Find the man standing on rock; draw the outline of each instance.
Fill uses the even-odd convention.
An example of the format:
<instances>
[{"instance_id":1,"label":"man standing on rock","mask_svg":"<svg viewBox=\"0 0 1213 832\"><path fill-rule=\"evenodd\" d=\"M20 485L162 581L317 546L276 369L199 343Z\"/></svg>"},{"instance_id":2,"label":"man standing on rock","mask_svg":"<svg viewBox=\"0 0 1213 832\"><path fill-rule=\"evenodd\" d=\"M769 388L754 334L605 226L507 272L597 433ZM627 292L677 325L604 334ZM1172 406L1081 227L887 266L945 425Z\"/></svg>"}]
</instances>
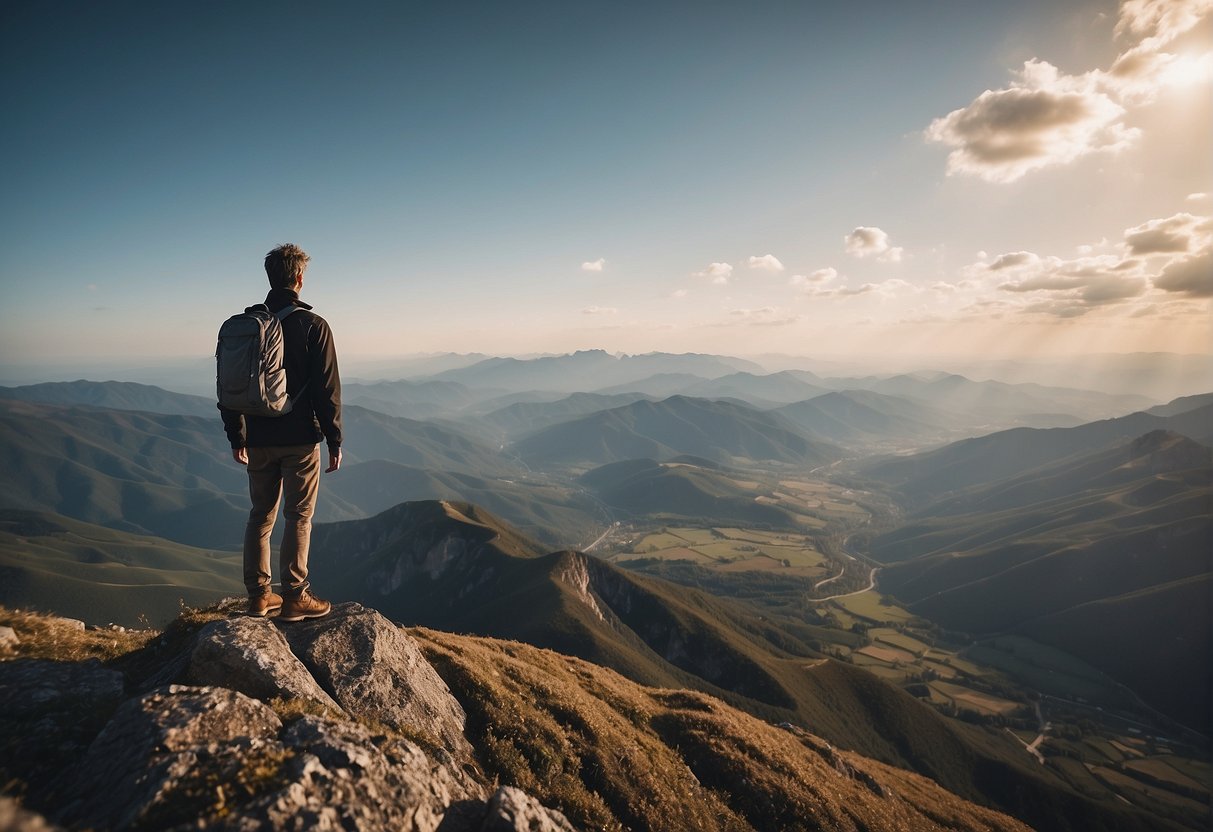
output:
<instances>
[{"instance_id":1,"label":"man standing on rock","mask_svg":"<svg viewBox=\"0 0 1213 832\"><path fill-rule=\"evenodd\" d=\"M296 621L328 615L332 604L314 596L309 589L307 565L312 521L320 480L320 439L327 441L329 474L337 471L341 464L341 388L334 342L328 323L298 298L309 256L295 244L282 244L265 256L264 265L271 289L263 303L280 322L287 395L292 403L288 413L272 416L253 415L219 407L235 461L247 467L252 505L243 542L243 571L250 615L265 616L277 613L280 621ZM279 559L281 595L271 592L270 537L281 500L286 523Z\"/></svg>"}]
</instances>

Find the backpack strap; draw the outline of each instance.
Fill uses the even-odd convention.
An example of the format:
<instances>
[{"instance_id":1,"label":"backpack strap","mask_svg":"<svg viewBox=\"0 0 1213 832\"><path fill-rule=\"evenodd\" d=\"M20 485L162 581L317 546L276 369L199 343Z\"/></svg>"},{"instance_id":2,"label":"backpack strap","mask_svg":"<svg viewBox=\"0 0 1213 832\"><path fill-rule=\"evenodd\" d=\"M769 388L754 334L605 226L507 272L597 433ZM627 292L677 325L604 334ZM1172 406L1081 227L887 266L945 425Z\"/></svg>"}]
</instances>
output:
<instances>
[{"instance_id":1,"label":"backpack strap","mask_svg":"<svg viewBox=\"0 0 1213 832\"><path fill-rule=\"evenodd\" d=\"M284 322L290 315L300 310L302 308L293 304L289 304L277 312L273 313L280 323ZM294 405L303 395L307 388L309 382L305 382L302 388L297 392L295 396L289 398L289 405L285 412L288 412L293 409Z\"/></svg>"}]
</instances>

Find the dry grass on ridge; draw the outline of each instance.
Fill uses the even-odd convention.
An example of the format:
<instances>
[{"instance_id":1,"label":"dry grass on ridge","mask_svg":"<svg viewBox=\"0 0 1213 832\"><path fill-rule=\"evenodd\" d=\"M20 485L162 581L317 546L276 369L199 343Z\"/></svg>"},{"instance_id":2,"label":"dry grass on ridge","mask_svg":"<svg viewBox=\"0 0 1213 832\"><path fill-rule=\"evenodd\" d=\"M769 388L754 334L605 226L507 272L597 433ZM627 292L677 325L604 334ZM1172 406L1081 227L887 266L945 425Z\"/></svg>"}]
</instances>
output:
<instances>
[{"instance_id":1,"label":"dry grass on ridge","mask_svg":"<svg viewBox=\"0 0 1213 832\"><path fill-rule=\"evenodd\" d=\"M410 631L468 712L468 734L488 774L506 784L517 785L565 812L575 824L584 829L712 830L1025 829L1014 819L966 802L923 777L845 752L834 751L822 740L777 728L699 692L647 688L588 662L524 644L415 628Z\"/></svg>"},{"instance_id":2,"label":"dry grass on ridge","mask_svg":"<svg viewBox=\"0 0 1213 832\"><path fill-rule=\"evenodd\" d=\"M107 629L93 630L83 629L76 622L39 613L0 607L0 626L12 627L20 642L14 650L6 654L5 658L28 658L70 662L93 658L106 661L136 650L158 635L158 631L128 629L123 631Z\"/></svg>"}]
</instances>

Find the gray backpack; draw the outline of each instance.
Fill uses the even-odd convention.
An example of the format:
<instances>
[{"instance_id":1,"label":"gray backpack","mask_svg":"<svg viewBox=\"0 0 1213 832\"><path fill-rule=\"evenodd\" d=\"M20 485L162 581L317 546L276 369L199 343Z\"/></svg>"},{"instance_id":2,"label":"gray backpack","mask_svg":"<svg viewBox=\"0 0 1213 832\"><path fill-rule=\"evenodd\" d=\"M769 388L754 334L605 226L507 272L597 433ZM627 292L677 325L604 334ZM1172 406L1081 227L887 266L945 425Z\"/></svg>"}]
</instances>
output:
<instances>
[{"instance_id":1,"label":"gray backpack","mask_svg":"<svg viewBox=\"0 0 1213 832\"><path fill-rule=\"evenodd\" d=\"M219 330L216 354L218 403L221 408L249 415L266 416L282 416L292 411L294 401L288 397L281 322L300 308L291 304L274 314L263 304L258 304L228 319Z\"/></svg>"}]
</instances>

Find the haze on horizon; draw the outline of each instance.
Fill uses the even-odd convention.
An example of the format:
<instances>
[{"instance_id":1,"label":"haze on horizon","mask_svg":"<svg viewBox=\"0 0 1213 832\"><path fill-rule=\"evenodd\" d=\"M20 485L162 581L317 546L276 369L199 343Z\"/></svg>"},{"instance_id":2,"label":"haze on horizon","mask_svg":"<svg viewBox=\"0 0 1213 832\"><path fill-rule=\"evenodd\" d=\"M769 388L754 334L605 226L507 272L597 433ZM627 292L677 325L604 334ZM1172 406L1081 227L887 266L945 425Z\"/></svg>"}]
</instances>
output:
<instances>
[{"instance_id":1,"label":"haze on horizon","mask_svg":"<svg viewBox=\"0 0 1213 832\"><path fill-rule=\"evenodd\" d=\"M560 353L580 349L794 355L1034 358L1145 351L1210 354L1213 255L1213 0L1131 0L1127 2L871 4L865 15L819 4L606 6L535 3L477 8L373 4L355 13L312 4L176 8L154 4L11 5L1 35L6 129L0 139L9 174L0 215L0 352L5 364L118 362L207 355L221 320L265 294L260 259L277 242L296 241L313 254L303 297L332 323L343 355Z\"/></svg>"}]
</instances>

